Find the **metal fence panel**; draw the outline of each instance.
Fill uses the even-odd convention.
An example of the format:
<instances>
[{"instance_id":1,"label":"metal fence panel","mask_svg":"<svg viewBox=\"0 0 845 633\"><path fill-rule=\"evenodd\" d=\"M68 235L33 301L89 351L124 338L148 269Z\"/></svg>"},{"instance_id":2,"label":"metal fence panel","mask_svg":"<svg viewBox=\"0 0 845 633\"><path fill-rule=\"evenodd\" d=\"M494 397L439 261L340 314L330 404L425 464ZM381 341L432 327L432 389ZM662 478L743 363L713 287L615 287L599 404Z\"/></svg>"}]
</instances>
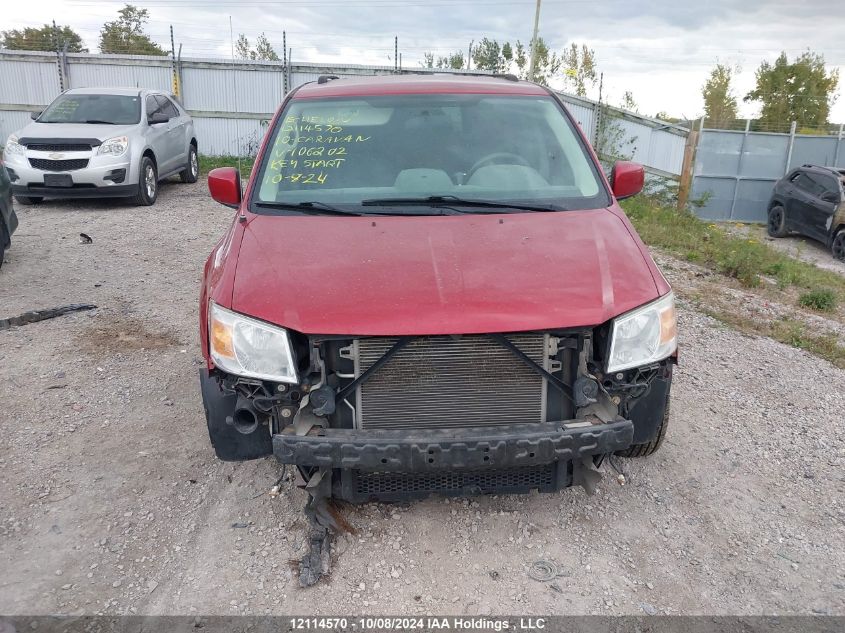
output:
<instances>
[{"instance_id":1,"label":"metal fence panel","mask_svg":"<svg viewBox=\"0 0 845 633\"><path fill-rule=\"evenodd\" d=\"M730 218L736 191L737 180L732 177L707 176L707 177L696 176L693 181L691 199L706 199L705 206L695 211L703 219L720 220L726 220Z\"/></svg>"},{"instance_id":2,"label":"metal fence panel","mask_svg":"<svg viewBox=\"0 0 845 633\"><path fill-rule=\"evenodd\" d=\"M767 214L767 207L775 180L760 180L748 179L748 180L737 180L736 199L733 212L730 219L742 222L758 222L765 221Z\"/></svg>"},{"instance_id":3,"label":"metal fence panel","mask_svg":"<svg viewBox=\"0 0 845 633\"><path fill-rule=\"evenodd\" d=\"M255 155L267 129L266 120L230 118L202 117L195 117L194 122L200 153L207 155Z\"/></svg>"},{"instance_id":4,"label":"metal fence panel","mask_svg":"<svg viewBox=\"0 0 845 633\"><path fill-rule=\"evenodd\" d=\"M129 56L122 60L117 56L109 56L102 62L84 54L68 54L68 81L66 87L73 88L96 87L132 87L170 91L172 82L172 73L169 61L165 62Z\"/></svg>"},{"instance_id":5,"label":"metal fence panel","mask_svg":"<svg viewBox=\"0 0 845 633\"><path fill-rule=\"evenodd\" d=\"M22 128L26 125L31 122L31 113L27 111L18 111L0 110L0 143L5 144L6 139L9 135Z\"/></svg>"},{"instance_id":6,"label":"metal fence panel","mask_svg":"<svg viewBox=\"0 0 845 633\"><path fill-rule=\"evenodd\" d=\"M602 116L609 117L612 121L604 124L616 126L618 131L619 147L613 148L621 155L628 155L633 160L642 164L649 170L663 176L679 176L682 170L684 149L688 130L670 123L642 116L635 113L608 106L586 98L562 93L558 93L567 108L579 124L583 132L591 142L596 143L598 112L603 112Z\"/></svg>"},{"instance_id":7,"label":"metal fence panel","mask_svg":"<svg viewBox=\"0 0 845 633\"><path fill-rule=\"evenodd\" d=\"M247 65L228 66L224 64L195 66L185 63L182 70L182 90L184 94L183 105L188 109L207 111L226 112L270 113L276 111L284 96L284 75L282 66L258 66L251 69Z\"/></svg>"},{"instance_id":8,"label":"metal fence panel","mask_svg":"<svg viewBox=\"0 0 845 633\"><path fill-rule=\"evenodd\" d=\"M578 123L586 137L591 140L595 137L595 110L590 104L578 101L561 94L561 98L565 103L567 108L573 117Z\"/></svg>"},{"instance_id":9,"label":"metal fence panel","mask_svg":"<svg viewBox=\"0 0 845 633\"><path fill-rule=\"evenodd\" d=\"M35 56L22 56L3 60L0 70L0 104L19 104L43 106L49 104L59 91L59 83L56 57L50 58L42 54Z\"/></svg>"},{"instance_id":10,"label":"metal fence panel","mask_svg":"<svg viewBox=\"0 0 845 633\"><path fill-rule=\"evenodd\" d=\"M790 168L807 164L830 166L836 165L837 153L837 145L845 145L845 140L839 140L834 137L822 137L796 136L790 162ZM838 158L845 159L845 147L840 147ZM845 164L845 160L840 160L839 165Z\"/></svg>"},{"instance_id":11,"label":"metal fence panel","mask_svg":"<svg viewBox=\"0 0 845 633\"><path fill-rule=\"evenodd\" d=\"M649 139L649 149L642 162L644 164L669 173L680 175L682 170L686 136L675 133L670 133L652 130Z\"/></svg>"},{"instance_id":12,"label":"metal fence panel","mask_svg":"<svg viewBox=\"0 0 845 633\"><path fill-rule=\"evenodd\" d=\"M766 222L767 207L774 184L794 167L804 164L839 166L845 165L845 138L816 136L704 129L701 134L695 158L692 198L703 198L705 203L695 211L701 218L719 220L725 219L748 222Z\"/></svg>"},{"instance_id":13,"label":"metal fence panel","mask_svg":"<svg viewBox=\"0 0 845 633\"><path fill-rule=\"evenodd\" d=\"M713 132L709 130L705 130L700 137L696 154L694 175L719 176L735 176L739 170L739 158L741 154L743 134L733 132Z\"/></svg>"},{"instance_id":14,"label":"metal fence panel","mask_svg":"<svg viewBox=\"0 0 845 633\"><path fill-rule=\"evenodd\" d=\"M781 134L773 134L757 133L747 135L744 140L739 175L744 178L768 178L774 181L780 178L786 172L786 158L789 146L789 137Z\"/></svg>"}]
</instances>

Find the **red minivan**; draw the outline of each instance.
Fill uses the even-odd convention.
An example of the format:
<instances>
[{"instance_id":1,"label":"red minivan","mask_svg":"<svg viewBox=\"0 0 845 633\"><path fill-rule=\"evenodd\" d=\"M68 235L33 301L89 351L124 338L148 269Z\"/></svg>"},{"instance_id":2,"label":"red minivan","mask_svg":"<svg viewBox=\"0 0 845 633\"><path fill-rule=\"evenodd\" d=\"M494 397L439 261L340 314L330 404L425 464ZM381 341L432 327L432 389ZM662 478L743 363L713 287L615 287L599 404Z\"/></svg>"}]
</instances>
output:
<instances>
[{"instance_id":1,"label":"red minivan","mask_svg":"<svg viewBox=\"0 0 845 633\"><path fill-rule=\"evenodd\" d=\"M551 491L573 485L594 488L602 460L612 454L636 458L654 453L665 435L677 333L673 293L617 202L643 187L643 167L622 161L614 166L609 183L578 125L552 91L509 75L480 77L424 74L341 79L326 76L290 92L275 116L244 192L234 168L213 169L208 178L212 198L237 210L231 226L206 262L200 307L200 331L206 363L200 375L210 440L220 460L247 460L274 454L282 463L294 465L310 497L307 509L317 530L332 523L325 501L333 497L351 501L406 499L436 493L450 495Z\"/></svg>"}]
</instances>

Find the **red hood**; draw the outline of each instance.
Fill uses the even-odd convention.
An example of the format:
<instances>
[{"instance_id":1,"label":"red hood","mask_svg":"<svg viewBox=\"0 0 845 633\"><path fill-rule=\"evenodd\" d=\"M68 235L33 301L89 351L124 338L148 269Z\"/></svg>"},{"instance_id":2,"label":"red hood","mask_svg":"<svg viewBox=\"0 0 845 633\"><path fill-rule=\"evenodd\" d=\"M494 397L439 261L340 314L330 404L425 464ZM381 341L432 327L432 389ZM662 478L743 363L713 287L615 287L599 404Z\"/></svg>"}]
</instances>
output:
<instances>
[{"instance_id":1,"label":"red hood","mask_svg":"<svg viewBox=\"0 0 845 633\"><path fill-rule=\"evenodd\" d=\"M253 216L245 227L239 250L232 309L306 334L421 335L539 330L598 324L658 297L658 289L645 256L621 219L606 209L584 211L486 215L397 217Z\"/></svg>"}]
</instances>

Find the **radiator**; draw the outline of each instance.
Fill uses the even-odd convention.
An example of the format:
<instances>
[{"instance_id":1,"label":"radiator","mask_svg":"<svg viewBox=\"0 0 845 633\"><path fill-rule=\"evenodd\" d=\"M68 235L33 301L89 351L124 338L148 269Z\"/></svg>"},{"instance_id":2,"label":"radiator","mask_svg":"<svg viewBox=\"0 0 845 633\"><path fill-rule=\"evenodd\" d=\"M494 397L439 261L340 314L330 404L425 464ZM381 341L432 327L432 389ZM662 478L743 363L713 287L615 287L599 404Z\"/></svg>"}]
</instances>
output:
<instances>
[{"instance_id":1,"label":"radiator","mask_svg":"<svg viewBox=\"0 0 845 633\"><path fill-rule=\"evenodd\" d=\"M413 340L395 354L358 389L356 395L356 411L357 427L364 429L436 429L515 424L544 421L546 388L544 379L508 350L491 338L481 335L423 337ZM391 349L396 339L378 337L353 340L352 352L357 377ZM548 367L547 346L549 337L540 332L507 336L514 345L542 367Z\"/></svg>"}]
</instances>

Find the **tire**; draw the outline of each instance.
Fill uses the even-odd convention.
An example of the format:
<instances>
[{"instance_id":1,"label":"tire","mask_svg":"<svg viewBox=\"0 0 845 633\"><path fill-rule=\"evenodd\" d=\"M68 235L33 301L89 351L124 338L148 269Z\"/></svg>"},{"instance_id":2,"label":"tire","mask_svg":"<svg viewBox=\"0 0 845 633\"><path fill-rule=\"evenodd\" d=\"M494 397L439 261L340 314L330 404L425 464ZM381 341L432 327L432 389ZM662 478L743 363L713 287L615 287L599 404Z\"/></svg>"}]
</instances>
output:
<instances>
[{"instance_id":1,"label":"tire","mask_svg":"<svg viewBox=\"0 0 845 633\"><path fill-rule=\"evenodd\" d=\"M831 252L834 258L840 261L845 261L845 228L841 228L835 235L831 243Z\"/></svg>"},{"instance_id":2,"label":"tire","mask_svg":"<svg viewBox=\"0 0 845 633\"><path fill-rule=\"evenodd\" d=\"M150 206L154 204L157 198L158 186L158 176L156 166L152 159L148 156L143 156L140 164L138 185L139 189L134 199L134 203L139 206Z\"/></svg>"},{"instance_id":3,"label":"tire","mask_svg":"<svg viewBox=\"0 0 845 633\"><path fill-rule=\"evenodd\" d=\"M182 182L185 183L193 183L197 182L199 169L198 166L198 158L196 146L192 143L189 147L189 153L188 164L185 169L181 171L179 175Z\"/></svg>"},{"instance_id":4,"label":"tire","mask_svg":"<svg viewBox=\"0 0 845 633\"><path fill-rule=\"evenodd\" d=\"M647 457L655 453L663 443L669 423L670 409L670 402L668 394L664 411L664 415L656 436L652 441L645 443L632 445L626 449L615 453L617 456L629 458Z\"/></svg>"},{"instance_id":5,"label":"tire","mask_svg":"<svg viewBox=\"0 0 845 633\"><path fill-rule=\"evenodd\" d=\"M14 199L19 203L26 206L37 204L43 201L43 197L31 196L21 196L15 195Z\"/></svg>"},{"instance_id":6,"label":"tire","mask_svg":"<svg viewBox=\"0 0 845 633\"><path fill-rule=\"evenodd\" d=\"M769 236L777 238L785 237L788 233L786 222L786 213L784 208L780 205L775 205L768 211L767 231Z\"/></svg>"}]
</instances>

